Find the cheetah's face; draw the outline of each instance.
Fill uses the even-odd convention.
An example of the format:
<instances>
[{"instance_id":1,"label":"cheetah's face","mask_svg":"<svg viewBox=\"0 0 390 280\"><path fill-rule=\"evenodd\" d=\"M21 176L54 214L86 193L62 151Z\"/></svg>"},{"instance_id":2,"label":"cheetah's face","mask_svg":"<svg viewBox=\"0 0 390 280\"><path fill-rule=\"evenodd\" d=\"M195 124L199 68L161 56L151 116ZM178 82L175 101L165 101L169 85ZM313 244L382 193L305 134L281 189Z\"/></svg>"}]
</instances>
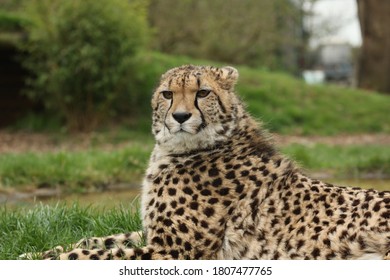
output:
<instances>
[{"instance_id":1,"label":"cheetah's face","mask_svg":"<svg viewBox=\"0 0 390 280\"><path fill-rule=\"evenodd\" d=\"M162 76L160 83L155 92L152 100L153 112L153 132L158 142L174 145L183 145L196 142L196 145L205 146L201 143L210 142L214 138L225 133L227 128L222 125L233 119L233 115L232 105L236 102L236 98L233 92L233 88L238 76L237 70L231 67L220 68L195 66L190 65L176 68L170 70Z\"/></svg>"}]
</instances>

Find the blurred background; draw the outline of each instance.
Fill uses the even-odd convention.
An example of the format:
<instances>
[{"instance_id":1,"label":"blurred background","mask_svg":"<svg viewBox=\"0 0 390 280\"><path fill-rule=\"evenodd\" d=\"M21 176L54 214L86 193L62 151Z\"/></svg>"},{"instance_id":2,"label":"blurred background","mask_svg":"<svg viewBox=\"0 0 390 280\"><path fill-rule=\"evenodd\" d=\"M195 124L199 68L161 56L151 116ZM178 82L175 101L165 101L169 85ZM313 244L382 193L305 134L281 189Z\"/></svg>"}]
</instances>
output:
<instances>
[{"instance_id":1,"label":"blurred background","mask_svg":"<svg viewBox=\"0 0 390 280\"><path fill-rule=\"evenodd\" d=\"M212 0L9 0L0 0L0 204L15 207L29 207L37 202L55 203L59 200L79 200L83 203L94 203L106 207L130 200L138 195L141 180L152 147L150 98L161 74L170 68L184 64L233 65L239 69L241 76L236 90L248 105L248 110L271 131L279 148L295 160L313 177L340 184L390 190L390 9L390 1L372 0Z\"/></svg>"}]
</instances>

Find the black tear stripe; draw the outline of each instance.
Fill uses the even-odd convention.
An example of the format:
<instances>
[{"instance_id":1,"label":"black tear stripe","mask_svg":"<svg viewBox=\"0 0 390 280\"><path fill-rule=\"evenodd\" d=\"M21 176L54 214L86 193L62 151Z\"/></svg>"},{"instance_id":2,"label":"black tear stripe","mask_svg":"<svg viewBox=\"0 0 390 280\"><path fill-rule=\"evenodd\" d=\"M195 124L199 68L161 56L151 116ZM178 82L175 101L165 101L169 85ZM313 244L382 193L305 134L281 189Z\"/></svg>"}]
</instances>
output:
<instances>
[{"instance_id":1,"label":"black tear stripe","mask_svg":"<svg viewBox=\"0 0 390 280\"><path fill-rule=\"evenodd\" d=\"M173 104L173 99L172 97L170 104L170 105L164 117L164 125L168 130L170 133L170 130L168 126L166 124L166 119L168 115L168 113L171 108Z\"/></svg>"},{"instance_id":2,"label":"black tear stripe","mask_svg":"<svg viewBox=\"0 0 390 280\"><path fill-rule=\"evenodd\" d=\"M202 129L206 127L206 122L203 114L198 105L198 101L197 98L195 98L194 105L200 113L202 121L201 125L198 127L197 132L198 132Z\"/></svg>"},{"instance_id":3,"label":"black tear stripe","mask_svg":"<svg viewBox=\"0 0 390 280\"><path fill-rule=\"evenodd\" d=\"M220 96L216 95L217 96L217 100L219 105L220 106L223 113L226 113L226 109L219 97Z\"/></svg>"}]
</instances>

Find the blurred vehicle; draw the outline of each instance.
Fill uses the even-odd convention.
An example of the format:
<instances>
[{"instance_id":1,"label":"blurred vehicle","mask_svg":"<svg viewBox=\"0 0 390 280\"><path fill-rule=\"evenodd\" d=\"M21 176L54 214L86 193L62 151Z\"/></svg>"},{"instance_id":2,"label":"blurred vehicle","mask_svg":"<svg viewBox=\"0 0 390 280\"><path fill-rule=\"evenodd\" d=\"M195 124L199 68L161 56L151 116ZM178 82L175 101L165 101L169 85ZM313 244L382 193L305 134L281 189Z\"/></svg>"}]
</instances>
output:
<instances>
[{"instance_id":1,"label":"blurred vehicle","mask_svg":"<svg viewBox=\"0 0 390 280\"><path fill-rule=\"evenodd\" d=\"M325 75L325 80L333 82L342 82L349 83L351 80L354 72L353 68L352 57L352 49L350 45L346 43L330 43L321 46L319 50L319 63L324 71Z\"/></svg>"}]
</instances>

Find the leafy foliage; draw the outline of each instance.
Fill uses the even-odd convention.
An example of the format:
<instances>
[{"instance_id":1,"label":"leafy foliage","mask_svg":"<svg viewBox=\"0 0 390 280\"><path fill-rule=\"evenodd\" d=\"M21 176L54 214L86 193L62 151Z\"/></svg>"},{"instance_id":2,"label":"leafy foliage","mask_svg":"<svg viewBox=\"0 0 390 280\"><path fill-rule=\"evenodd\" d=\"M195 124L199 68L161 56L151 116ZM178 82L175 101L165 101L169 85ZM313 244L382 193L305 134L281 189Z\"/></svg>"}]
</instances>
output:
<instances>
[{"instance_id":1,"label":"leafy foliage","mask_svg":"<svg viewBox=\"0 0 390 280\"><path fill-rule=\"evenodd\" d=\"M301 47L300 34L302 26L300 22L301 12L297 6L292 1L278 0L269 1L249 0L244 1L236 0L215 0L211 1L203 0L168 0L164 1L152 0L149 11L151 24L156 31L154 42L155 48L165 53L188 55L193 57L204 58L230 63L271 68L282 68L292 70L296 67L298 47Z\"/></svg>"},{"instance_id":2,"label":"leafy foliage","mask_svg":"<svg viewBox=\"0 0 390 280\"><path fill-rule=\"evenodd\" d=\"M125 98L128 103L128 109L135 105L137 92L131 90L131 78L135 68L134 59L139 50L146 45L148 30L146 20L146 1L140 0L103 0L99 1L89 0L62 0L58 1L42 0L33 0L26 3L26 17L33 23L26 26L28 33L28 40L20 47L29 54L22 61L24 65L32 74L29 80L30 89L27 94L33 99L42 100L47 108L59 113L66 118L69 128L73 130L91 130L100 122L114 113L118 106Z\"/></svg>"},{"instance_id":3,"label":"leafy foliage","mask_svg":"<svg viewBox=\"0 0 390 280\"><path fill-rule=\"evenodd\" d=\"M26 20L22 17L21 17L16 14L9 12L7 12L0 10L0 31L16 31L21 30L23 25L27 24Z\"/></svg>"}]
</instances>

